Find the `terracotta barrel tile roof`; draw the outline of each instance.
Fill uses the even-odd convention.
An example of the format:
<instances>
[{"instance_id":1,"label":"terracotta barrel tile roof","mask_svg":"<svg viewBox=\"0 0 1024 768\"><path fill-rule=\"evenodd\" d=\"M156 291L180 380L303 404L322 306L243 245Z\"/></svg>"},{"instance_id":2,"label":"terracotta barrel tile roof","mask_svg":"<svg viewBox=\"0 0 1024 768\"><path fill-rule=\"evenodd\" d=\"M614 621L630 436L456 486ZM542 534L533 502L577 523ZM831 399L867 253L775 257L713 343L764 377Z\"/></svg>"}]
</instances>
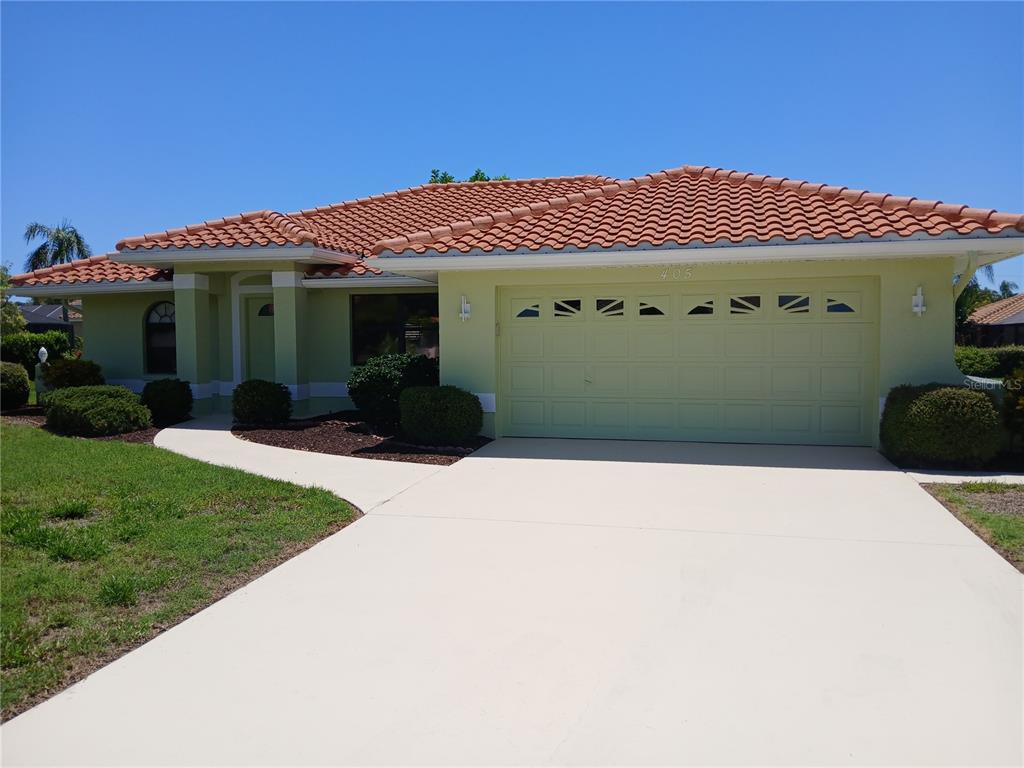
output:
<instances>
[{"instance_id":1,"label":"terracotta barrel tile roof","mask_svg":"<svg viewBox=\"0 0 1024 768\"><path fill-rule=\"evenodd\" d=\"M715 168L688 166L608 184L525 208L509 209L470 223L459 222L440 229L414 231L376 244L375 253L435 253L502 252L599 248L807 242L950 235L998 234L1011 230L1024 233L1024 214L1002 214L994 211L774 177L766 177Z\"/></svg>"},{"instance_id":2,"label":"terracotta barrel tile roof","mask_svg":"<svg viewBox=\"0 0 1024 768\"><path fill-rule=\"evenodd\" d=\"M982 324L998 324L1018 314L1024 313L1024 294L1018 294L983 306L973 312L968 318L970 322Z\"/></svg>"},{"instance_id":3,"label":"terracotta barrel tile roof","mask_svg":"<svg viewBox=\"0 0 1024 768\"><path fill-rule=\"evenodd\" d=\"M492 252L519 252L737 244L764 244L928 237L982 236L1024 232L1024 216L808 182L700 166L686 166L624 180L592 175L535 179L427 185L287 214L262 210L120 241L118 248L129 258L132 251L263 246L312 246L334 252L355 255ZM126 280L169 279L170 271L115 262L101 256L13 278L15 286ZM380 274L381 270L362 262L352 266L312 267L307 274L314 277Z\"/></svg>"},{"instance_id":4,"label":"terracotta barrel tile roof","mask_svg":"<svg viewBox=\"0 0 1024 768\"><path fill-rule=\"evenodd\" d=\"M341 203L284 214L266 210L247 213L123 240L117 244L117 250L204 248L258 245L265 246L313 245L321 248L357 255L369 255L377 241L405 232L431 228L456 220L486 214L493 211L541 202L568 192L587 189L603 182L606 177L589 176L426 185Z\"/></svg>"},{"instance_id":5,"label":"terracotta barrel tile roof","mask_svg":"<svg viewBox=\"0 0 1024 768\"><path fill-rule=\"evenodd\" d=\"M10 281L15 285L24 286L95 283L158 281L171 280L172 271L158 268L128 264L111 260L106 256L94 256L88 258L13 276Z\"/></svg>"}]
</instances>

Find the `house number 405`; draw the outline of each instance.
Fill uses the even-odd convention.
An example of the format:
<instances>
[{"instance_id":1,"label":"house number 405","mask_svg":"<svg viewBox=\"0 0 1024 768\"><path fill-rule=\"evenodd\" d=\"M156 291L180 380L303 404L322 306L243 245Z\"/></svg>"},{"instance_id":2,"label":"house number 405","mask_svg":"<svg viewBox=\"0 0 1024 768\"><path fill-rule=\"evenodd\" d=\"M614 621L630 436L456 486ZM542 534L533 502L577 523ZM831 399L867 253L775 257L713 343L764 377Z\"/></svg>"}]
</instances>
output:
<instances>
[{"instance_id":1,"label":"house number 405","mask_svg":"<svg viewBox=\"0 0 1024 768\"><path fill-rule=\"evenodd\" d=\"M660 274L660 279L666 281L671 280L676 281L693 279L693 265L671 265L663 268Z\"/></svg>"}]
</instances>

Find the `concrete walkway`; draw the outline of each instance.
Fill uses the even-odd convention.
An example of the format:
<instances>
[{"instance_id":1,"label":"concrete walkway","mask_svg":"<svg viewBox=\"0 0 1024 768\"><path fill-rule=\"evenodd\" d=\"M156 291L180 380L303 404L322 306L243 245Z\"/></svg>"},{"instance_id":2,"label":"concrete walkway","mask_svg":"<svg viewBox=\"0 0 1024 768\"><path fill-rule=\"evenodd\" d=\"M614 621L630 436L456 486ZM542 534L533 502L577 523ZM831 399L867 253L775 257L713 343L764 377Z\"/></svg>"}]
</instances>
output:
<instances>
[{"instance_id":1,"label":"concrete walkway","mask_svg":"<svg viewBox=\"0 0 1024 768\"><path fill-rule=\"evenodd\" d=\"M213 464L235 468L300 485L324 488L347 500L364 512L368 512L414 484L446 468L432 465L327 455L263 445L235 438L230 431L231 421L228 415L202 417L160 431L154 441L157 446Z\"/></svg>"},{"instance_id":2,"label":"concrete walkway","mask_svg":"<svg viewBox=\"0 0 1024 768\"><path fill-rule=\"evenodd\" d=\"M1023 579L910 479L871 450L505 439L413 485L349 527L3 727L4 765L441 765L725 765L1021 765Z\"/></svg>"}]
</instances>

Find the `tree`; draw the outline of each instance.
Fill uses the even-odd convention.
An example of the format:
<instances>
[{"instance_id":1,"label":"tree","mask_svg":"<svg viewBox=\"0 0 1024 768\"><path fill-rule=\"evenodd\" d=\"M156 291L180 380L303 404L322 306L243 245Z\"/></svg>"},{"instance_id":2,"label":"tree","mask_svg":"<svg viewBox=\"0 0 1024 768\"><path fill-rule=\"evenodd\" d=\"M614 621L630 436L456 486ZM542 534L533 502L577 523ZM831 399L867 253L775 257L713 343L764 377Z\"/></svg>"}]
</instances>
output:
<instances>
[{"instance_id":1,"label":"tree","mask_svg":"<svg viewBox=\"0 0 1024 768\"><path fill-rule=\"evenodd\" d=\"M16 304L9 299L8 292L10 285L10 273L6 265L0 265L0 337L26 330L27 323Z\"/></svg>"},{"instance_id":2,"label":"tree","mask_svg":"<svg viewBox=\"0 0 1024 768\"><path fill-rule=\"evenodd\" d=\"M432 169L429 182L433 184L444 184L453 183L458 180L449 172L436 169ZM488 176L482 169L477 168L472 175L465 180L468 182L480 182L508 180L510 177L506 175L500 175L492 177Z\"/></svg>"},{"instance_id":3,"label":"tree","mask_svg":"<svg viewBox=\"0 0 1024 768\"><path fill-rule=\"evenodd\" d=\"M37 222L30 223L26 228L24 235L26 244L30 244L42 236L43 242L30 252L26 260L26 270L31 271L90 257L91 250L80 233L68 220L64 219L59 226L51 228ZM61 301L63 308L63 318L65 322L69 321L68 305L66 299Z\"/></svg>"},{"instance_id":4,"label":"tree","mask_svg":"<svg viewBox=\"0 0 1024 768\"><path fill-rule=\"evenodd\" d=\"M1009 298L1017 294L1019 288L1016 282L1004 280L999 285L998 291L1000 298Z\"/></svg>"}]
</instances>

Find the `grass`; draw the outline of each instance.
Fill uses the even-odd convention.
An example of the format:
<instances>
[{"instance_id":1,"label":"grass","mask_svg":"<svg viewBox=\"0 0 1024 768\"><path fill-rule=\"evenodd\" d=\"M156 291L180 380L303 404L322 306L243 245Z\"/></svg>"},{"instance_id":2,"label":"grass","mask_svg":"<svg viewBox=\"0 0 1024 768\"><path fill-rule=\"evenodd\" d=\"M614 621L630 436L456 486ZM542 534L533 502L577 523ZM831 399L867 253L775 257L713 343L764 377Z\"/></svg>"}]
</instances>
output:
<instances>
[{"instance_id":1,"label":"grass","mask_svg":"<svg viewBox=\"0 0 1024 768\"><path fill-rule=\"evenodd\" d=\"M4 425L0 437L0 547L0 712L5 720L150 638L351 521L356 513L349 505L325 491L300 487L198 462L148 445L62 438L29 426Z\"/></svg>"},{"instance_id":2,"label":"grass","mask_svg":"<svg viewBox=\"0 0 1024 768\"><path fill-rule=\"evenodd\" d=\"M931 484L924 487L970 528L1024 574L1024 485L989 482L956 484Z\"/></svg>"}]
</instances>

